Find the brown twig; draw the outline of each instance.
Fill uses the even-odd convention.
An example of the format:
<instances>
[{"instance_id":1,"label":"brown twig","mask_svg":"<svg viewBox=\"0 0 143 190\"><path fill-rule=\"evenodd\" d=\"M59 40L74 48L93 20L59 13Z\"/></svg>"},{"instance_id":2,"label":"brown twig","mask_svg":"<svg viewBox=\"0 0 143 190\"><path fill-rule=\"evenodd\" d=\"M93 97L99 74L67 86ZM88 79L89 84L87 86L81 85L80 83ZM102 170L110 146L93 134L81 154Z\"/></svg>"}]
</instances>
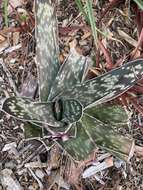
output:
<instances>
[{"instance_id":1,"label":"brown twig","mask_svg":"<svg viewBox=\"0 0 143 190\"><path fill-rule=\"evenodd\" d=\"M106 60L106 66L108 69L112 69L113 67L113 65L111 57L108 51L105 47L101 41L98 41L99 48L100 48L104 55Z\"/></svg>"},{"instance_id":2,"label":"brown twig","mask_svg":"<svg viewBox=\"0 0 143 190\"><path fill-rule=\"evenodd\" d=\"M136 54L138 49L139 49L140 45L141 47L143 43L143 28L142 28L138 41L138 43L136 47L132 53L131 57L134 58Z\"/></svg>"},{"instance_id":3,"label":"brown twig","mask_svg":"<svg viewBox=\"0 0 143 190\"><path fill-rule=\"evenodd\" d=\"M17 88L12 78L12 76L5 64L3 60L1 59L0 58L0 63L2 66L5 73L6 74L9 81L10 86L13 88L14 92L18 97L19 95L19 91L18 93Z\"/></svg>"},{"instance_id":4,"label":"brown twig","mask_svg":"<svg viewBox=\"0 0 143 190\"><path fill-rule=\"evenodd\" d=\"M132 104L136 111L137 111L141 114L143 115L143 107L140 105L139 104L138 100L136 99L137 100L133 99L129 99L130 103Z\"/></svg>"},{"instance_id":5,"label":"brown twig","mask_svg":"<svg viewBox=\"0 0 143 190\"><path fill-rule=\"evenodd\" d=\"M125 0L112 0L114 1L110 2L103 12L102 11L101 16L98 22L97 21L97 26L99 26L99 24L100 24L102 20L108 12L110 10L119 4L123 1Z\"/></svg>"}]
</instances>

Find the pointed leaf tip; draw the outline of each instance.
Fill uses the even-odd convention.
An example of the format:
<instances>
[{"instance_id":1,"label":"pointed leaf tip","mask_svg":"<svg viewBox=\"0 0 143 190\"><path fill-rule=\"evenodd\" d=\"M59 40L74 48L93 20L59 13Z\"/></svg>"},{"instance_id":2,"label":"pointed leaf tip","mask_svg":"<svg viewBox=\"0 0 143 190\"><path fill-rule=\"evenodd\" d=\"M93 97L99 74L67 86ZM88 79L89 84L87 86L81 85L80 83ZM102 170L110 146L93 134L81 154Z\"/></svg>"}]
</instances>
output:
<instances>
[{"instance_id":1,"label":"pointed leaf tip","mask_svg":"<svg viewBox=\"0 0 143 190\"><path fill-rule=\"evenodd\" d=\"M69 55L65 61L62 65L53 84L50 94L49 99L51 100L62 93L70 88L72 88L77 84L82 82L85 76L90 65L89 62L89 58L86 57L79 54L73 46L70 50L70 54Z\"/></svg>"},{"instance_id":2,"label":"pointed leaf tip","mask_svg":"<svg viewBox=\"0 0 143 190\"><path fill-rule=\"evenodd\" d=\"M65 123L72 123L77 121L81 118L82 114L82 105L77 101L72 99L53 102L33 102L31 99L23 97L12 97L7 99L6 99L3 105L2 110L9 114L10 115L24 121L30 121L47 124L54 127L63 127ZM59 118L58 115L62 115Z\"/></svg>"},{"instance_id":3,"label":"pointed leaf tip","mask_svg":"<svg viewBox=\"0 0 143 190\"><path fill-rule=\"evenodd\" d=\"M139 59L127 63L122 66L118 68L108 72L103 75L94 78L90 80L86 81L71 88L62 93L61 94L60 96L65 98L69 98L71 97L81 102L81 103L85 108L94 106L111 100L117 97L132 87L139 80L143 78L143 59Z\"/></svg>"}]
</instances>

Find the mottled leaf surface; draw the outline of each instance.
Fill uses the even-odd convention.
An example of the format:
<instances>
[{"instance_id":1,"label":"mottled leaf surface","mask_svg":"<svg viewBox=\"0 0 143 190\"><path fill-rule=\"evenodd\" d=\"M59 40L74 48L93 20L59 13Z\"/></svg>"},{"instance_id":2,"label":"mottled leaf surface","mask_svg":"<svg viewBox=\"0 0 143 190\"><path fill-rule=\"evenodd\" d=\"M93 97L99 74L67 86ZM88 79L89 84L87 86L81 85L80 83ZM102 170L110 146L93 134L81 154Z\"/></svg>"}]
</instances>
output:
<instances>
[{"instance_id":1,"label":"mottled leaf surface","mask_svg":"<svg viewBox=\"0 0 143 190\"><path fill-rule=\"evenodd\" d=\"M35 125L31 123L26 122L24 126L24 132L25 138L40 137L42 137L42 128L40 128L40 127Z\"/></svg>"},{"instance_id":2,"label":"mottled leaf surface","mask_svg":"<svg viewBox=\"0 0 143 190\"><path fill-rule=\"evenodd\" d=\"M82 84L78 84L72 88L62 93L61 92L61 97L68 98L72 97L73 98L79 100L84 107L89 107L103 103L111 100L115 98L123 93L133 86L137 81L143 77L143 59L139 59L134 61L129 62L118 68L109 72L105 73L105 74L87 81L83 82Z\"/></svg>"},{"instance_id":3,"label":"mottled leaf surface","mask_svg":"<svg viewBox=\"0 0 143 190\"><path fill-rule=\"evenodd\" d=\"M127 160L131 150L131 148L133 144L133 140L128 138L118 133L113 130L112 126L103 124L102 122L91 116L84 114L83 118L82 119L82 124L87 132L90 138L100 147L108 151L114 155L122 159Z\"/></svg>"},{"instance_id":4,"label":"mottled leaf surface","mask_svg":"<svg viewBox=\"0 0 143 190\"><path fill-rule=\"evenodd\" d=\"M123 136L114 131L110 126L106 125L100 121L93 117L84 114L83 118L82 119L82 123L77 123L77 133L75 138L72 138L67 141L63 142L60 142L60 144L68 153L71 156L76 160L81 160L86 159L89 155L89 154L93 153L94 149L98 146L118 157L122 159L127 160L132 146L133 141L130 139L126 138Z\"/></svg>"},{"instance_id":5,"label":"mottled leaf surface","mask_svg":"<svg viewBox=\"0 0 143 190\"><path fill-rule=\"evenodd\" d=\"M115 105L107 103L105 104L103 104L92 107L85 110L85 114L86 112L87 114L92 116L96 118L104 123L114 125L118 127L121 127L122 125L126 125L128 121L128 117L127 113L123 107L123 106L116 104L118 105L114 104Z\"/></svg>"},{"instance_id":6,"label":"mottled leaf surface","mask_svg":"<svg viewBox=\"0 0 143 190\"><path fill-rule=\"evenodd\" d=\"M37 62L39 70L39 77L40 97L41 101L47 101L50 91L53 82L58 72L60 65L59 67L58 54L59 56L58 50L57 29L56 17L55 13L54 4L55 1L45 0L37 0L36 7L37 7L37 11L36 15L37 19L37 29L36 27L37 35L36 37L37 41Z\"/></svg>"},{"instance_id":7,"label":"mottled leaf surface","mask_svg":"<svg viewBox=\"0 0 143 190\"><path fill-rule=\"evenodd\" d=\"M89 138L89 136L86 132L84 128L81 124L82 123L76 123L76 133L75 137L71 138L68 140L64 142L58 142L61 146L70 156L76 160L82 160L86 159L89 155L93 151L96 146L93 141ZM75 131L75 128L73 128L74 132L72 131L71 130L72 136Z\"/></svg>"},{"instance_id":8,"label":"mottled leaf surface","mask_svg":"<svg viewBox=\"0 0 143 190\"><path fill-rule=\"evenodd\" d=\"M70 51L70 53L68 57L64 63L62 65L59 71L54 83L53 84L50 95L49 99L51 100L55 97L57 96L62 92L68 89L69 88L71 88L76 85L74 84L81 83L83 79L85 76L87 69L89 65L88 60L89 59L79 54L73 46Z\"/></svg>"},{"instance_id":9,"label":"mottled leaf surface","mask_svg":"<svg viewBox=\"0 0 143 190\"><path fill-rule=\"evenodd\" d=\"M70 99L71 100L66 100L62 101L61 105L59 105L58 101L55 105L55 102L48 102L44 103L34 102L27 98L16 97L12 97L7 99L6 100L4 103L2 108L4 111L12 116L22 120L43 123L50 125L50 126L61 127L64 125L64 122L72 123L79 120L82 114L82 107L80 103L78 101ZM58 112L61 112L61 116L59 119L56 117Z\"/></svg>"},{"instance_id":10,"label":"mottled leaf surface","mask_svg":"<svg viewBox=\"0 0 143 190\"><path fill-rule=\"evenodd\" d=\"M64 100L63 103L63 107L62 120L63 122L72 123L77 121L82 117L83 109L81 104L77 101L73 99L68 99L70 100Z\"/></svg>"},{"instance_id":11,"label":"mottled leaf surface","mask_svg":"<svg viewBox=\"0 0 143 190\"><path fill-rule=\"evenodd\" d=\"M3 105L3 107L2 109L9 114L13 116L18 118L19 119L27 121L32 121L49 124L49 125L54 126L60 126L61 122L58 122L55 118L53 112L53 102L42 103L34 102L27 98L16 97L12 97L7 99L6 100Z\"/></svg>"},{"instance_id":12,"label":"mottled leaf surface","mask_svg":"<svg viewBox=\"0 0 143 190\"><path fill-rule=\"evenodd\" d=\"M20 96L29 97L30 98L34 98L36 94L38 85L37 82L36 78L31 74L29 73L23 84L22 83L21 87L22 85L21 90Z\"/></svg>"}]
</instances>

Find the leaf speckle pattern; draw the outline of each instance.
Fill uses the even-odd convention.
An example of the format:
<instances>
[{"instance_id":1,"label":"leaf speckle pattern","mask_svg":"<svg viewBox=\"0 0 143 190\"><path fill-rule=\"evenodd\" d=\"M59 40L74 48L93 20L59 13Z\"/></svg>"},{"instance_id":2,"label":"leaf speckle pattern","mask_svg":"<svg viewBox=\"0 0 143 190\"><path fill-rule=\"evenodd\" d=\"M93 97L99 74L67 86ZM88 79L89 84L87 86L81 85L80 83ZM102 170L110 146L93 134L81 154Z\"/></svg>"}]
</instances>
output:
<instances>
[{"instance_id":1,"label":"leaf speckle pattern","mask_svg":"<svg viewBox=\"0 0 143 190\"><path fill-rule=\"evenodd\" d=\"M135 60L127 63L122 66L95 78L86 81L84 80L89 67L87 58L77 53L75 49L71 48L69 56L62 65L61 68L58 59L59 55L59 51L57 35L57 25L55 12L55 4L56 0L36 0L37 10L36 24L37 54L37 62L39 78L39 101L35 102L29 98L21 97L15 97L7 98L3 104L2 110L12 116L24 121L30 121L34 122L38 125L44 124L53 129L57 132L69 131L68 137L70 139L64 142L62 138L58 141L66 150L70 154L77 160L84 159L92 152L96 145L105 149L114 155L127 160L132 144L133 140L120 135L115 131L113 129L113 124L108 122L109 117L110 115L110 120L115 121L119 123L120 120L125 121L125 118L119 116L119 110L109 115L107 107L104 110L104 116L106 116L106 120L104 120L96 113L102 110L99 109L95 111L94 106L111 100L119 96L133 86L138 80L143 78L143 59ZM77 132L76 137L72 138L73 135L75 131ZM73 126L69 129L64 128L68 126ZM95 119L96 115L98 115L98 119Z\"/></svg>"},{"instance_id":2,"label":"leaf speckle pattern","mask_svg":"<svg viewBox=\"0 0 143 190\"><path fill-rule=\"evenodd\" d=\"M64 63L63 63L61 67L53 84L49 98L51 100L57 96L62 92L67 90L68 88L72 88L75 84L80 83L81 83L84 77L84 73L85 74L88 67L88 58L85 57L81 55L76 52L75 48L71 48L70 53L68 57Z\"/></svg>"},{"instance_id":3,"label":"leaf speckle pattern","mask_svg":"<svg viewBox=\"0 0 143 190\"><path fill-rule=\"evenodd\" d=\"M39 70L40 95L41 102L42 101L47 101L49 96L52 84L58 72L59 68L60 67L58 58L59 52L58 46L57 27L56 17L54 7L52 4L54 1L52 3L42 0L37 0L37 27L36 31L37 35L36 34L37 44L37 63Z\"/></svg>"},{"instance_id":4,"label":"leaf speckle pattern","mask_svg":"<svg viewBox=\"0 0 143 190\"><path fill-rule=\"evenodd\" d=\"M74 87L60 94L60 96L66 98L73 97L79 101L81 102L81 103L85 108L88 107L106 102L111 100L115 98L123 93L133 86L137 81L137 80L142 79L143 75L143 59L139 59L134 61L129 62L123 66L106 73L105 74L88 81L83 82L82 84L78 84Z\"/></svg>"},{"instance_id":5,"label":"leaf speckle pattern","mask_svg":"<svg viewBox=\"0 0 143 190\"><path fill-rule=\"evenodd\" d=\"M75 100L69 99L68 101L64 100L66 101L63 101L63 107L64 111L63 114L63 118L62 120L68 123L72 123L76 121L80 120L81 116L82 116L83 108L81 104L79 104L81 103Z\"/></svg>"},{"instance_id":6,"label":"leaf speckle pattern","mask_svg":"<svg viewBox=\"0 0 143 190\"><path fill-rule=\"evenodd\" d=\"M82 114L82 106L78 101L70 99L68 100L62 100L62 116L60 121L59 122L55 116L55 112L53 112L53 110L54 102L48 102L44 103L32 102L30 99L22 97L12 97L7 99L6 100L3 105L3 110L11 115L11 116L16 117L22 120L29 121L30 121L47 124L51 126L58 127L60 127L64 125L64 122L68 123L72 123L77 121L81 118Z\"/></svg>"}]
</instances>

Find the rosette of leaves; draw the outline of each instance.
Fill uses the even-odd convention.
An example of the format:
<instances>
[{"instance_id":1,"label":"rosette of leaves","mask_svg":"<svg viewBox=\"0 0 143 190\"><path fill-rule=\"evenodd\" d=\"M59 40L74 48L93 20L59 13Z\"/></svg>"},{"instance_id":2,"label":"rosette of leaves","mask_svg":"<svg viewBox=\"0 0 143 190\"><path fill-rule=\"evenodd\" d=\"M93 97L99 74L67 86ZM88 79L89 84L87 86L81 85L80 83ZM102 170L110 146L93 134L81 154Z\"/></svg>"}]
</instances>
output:
<instances>
[{"instance_id":1,"label":"rosette of leaves","mask_svg":"<svg viewBox=\"0 0 143 190\"><path fill-rule=\"evenodd\" d=\"M24 97L11 97L5 100L2 110L18 119L34 123L30 125L34 125L37 130L37 125L44 126L46 130L50 129L57 138L57 143L72 157L76 160L85 159L98 146L110 152L117 157L127 160L133 144L133 139L120 135L116 129L127 125L128 117L123 107L119 105L107 104L106 103L122 94L134 85L138 80L142 78L143 72L143 60L140 59L126 63L122 66L90 80L86 80L86 75L89 68L89 58L83 56L77 53L75 49L71 48L69 55L63 64L60 67L59 58L59 51L57 33L57 27L54 1L46 0L37 0L36 8L37 23L36 29L37 45L37 63L39 75L39 100L35 102L34 100Z\"/></svg>"}]
</instances>

